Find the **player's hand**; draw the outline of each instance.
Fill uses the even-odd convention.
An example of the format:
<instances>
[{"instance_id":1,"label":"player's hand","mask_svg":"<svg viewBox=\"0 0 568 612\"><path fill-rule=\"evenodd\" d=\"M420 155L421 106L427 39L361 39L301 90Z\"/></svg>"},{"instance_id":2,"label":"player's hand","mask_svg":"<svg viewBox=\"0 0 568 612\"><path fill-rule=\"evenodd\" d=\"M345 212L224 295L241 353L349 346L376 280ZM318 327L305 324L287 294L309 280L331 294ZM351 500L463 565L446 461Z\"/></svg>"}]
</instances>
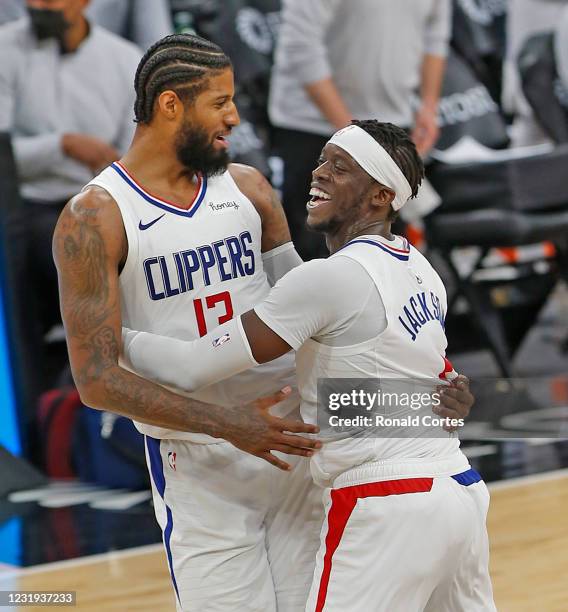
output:
<instances>
[{"instance_id":1,"label":"player's hand","mask_svg":"<svg viewBox=\"0 0 568 612\"><path fill-rule=\"evenodd\" d=\"M290 470L291 466L274 455L271 451L279 451L287 454L308 457L312 456L315 451L321 447L321 442L315 439L297 435L304 433L314 434L319 432L319 428L314 425L309 425L297 420L278 418L269 413L270 407L283 401L291 392L290 388L286 388L275 394L264 397L244 406L236 407L227 415L230 419L231 423L226 434L221 436L241 450L265 460L278 468L286 471Z\"/></svg>"},{"instance_id":2,"label":"player's hand","mask_svg":"<svg viewBox=\"0 0 568 612\"><path fill-rule=\"evenodd\" d=\"M474 403L475 399L469 388L469 379L465 376L460 374L448 385L438 387L441 399L441 405L433 409L435 413L440 416L452 419L463 419L467 418ZM455 431L458 427L444 426L445 430L450 432Z\"/></svg>"},{"instance_id":3,"label":"player's hand","mask_svg":"<svg viewBox=\"0 0 568 612\"><path fill-rule=\"evenodd\" d=\"M420 108L416 114L415 119L415 124L411 136L419 154L423 157L432 149L439 137L439 129L436 109L425 105Z\"/></svg>"},{"instance_id":4,"label":"player's hand","mask_svg":"<svg viewBox=\"0 0 568 612\"><path fill-rule=\"evenodd\" d=\"M94 173L98 172L115 161L120 157L118 152L114 147L99 139L89 135L77 133L68 133L63 135L61 143L62 148L65 155L88 167Z\"/></svg>"}]
</instances>

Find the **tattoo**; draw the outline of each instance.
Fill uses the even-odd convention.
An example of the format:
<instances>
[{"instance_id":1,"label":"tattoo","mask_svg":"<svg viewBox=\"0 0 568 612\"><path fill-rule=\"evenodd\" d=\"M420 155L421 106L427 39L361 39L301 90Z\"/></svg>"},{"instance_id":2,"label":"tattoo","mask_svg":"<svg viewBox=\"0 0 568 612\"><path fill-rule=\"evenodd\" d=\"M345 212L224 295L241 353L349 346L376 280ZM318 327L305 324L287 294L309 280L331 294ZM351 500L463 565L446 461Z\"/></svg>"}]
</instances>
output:
<instances>
[{"instance_id":1,"label":"tattoo","mask_svg":"<svg viewBox=\"0 0 568 612\"><path fill-rule=\"evenodd\" d=\"M272 190L271 197L271 206L273 210L279 211L283 211L283 207L281 202L279 198L274 190Z\"/></svg>"},{"instance_id":2,"label":"tattoo","mask_svg":"<svg viewBox=\"0 0 568 612\"><path fill-rule=\"evenodd\" d=\"M64 242L64 248L65 254L68 259L73 259L77 257L79 253L79 247L75 239L71 236L66 236Z\"/></svg>"},{"instance_id":3,"label":"tattoo","mask_svg":"<svg viewBox=\"0 0 568 612\"><path fill-rule=\"evenodd\" d=\"M108 373L104 378L104 388L108 399L120 409L114 411L119 412L136 420L158 426L183 431L189 431L197 433L206 433L213 436L218 437L230 430L227 417L227 409L177 395L149 381L136 377L124 370L117 369Z\"/></svg>"},{"instance_id":4,"label":"tattoo","mask_svg":"<svg viewBox=\"0 0 568 612\"><path fill-rule=\"evenodd\" d=\"M113 329L107 326L105 326L100 329L91 337L89 341L81 346L82 350L89 351L90 356L78 374L78 384L84 384L99 380L105 369L117 365L120 348Z\"/></svg>"},{"instance_id":5,"label":"tattoo","mask_svg":"<svg viewBox=\"0 0 568 612\"><path fill-rule=\"evenodd\" d=\"M271 190L270 201L271 206L270 223L268 228L263 227L262 248L263 252L269 251L289 242L291 239L288 224L284 210L279 198L274 190Z\"/></svg>"},{"instance_id":6,"label":"tattoo","mask_svg":"<svg viewBox=\"0 0 568 612\"><path fill-rule=\"evenodd\" d=\"M75 231L65 236L63 243L63 252L66 259L66 265L73 278L74 295L66 305L66 309L69 314L66 322L68 331L72 336L84 337L99 327L111 313L113 305L108 303L109 295L109 284L106 272L107 255L103 238L97 225L88 222L96 218L97 210L81 211L81 220L76 223Z\"/></svg>"},{"instance_id":7,"label":"tattoo","mask_svg":"<svg viewBox=\"0 0 568 612\"><path fill-rule=\"evenodd\" d=\"M96 407L112 411L149 424L181 431L191 431L241 440L248 440L250 435L256 436L263 426L263 419L253 411L214 406L175 394L118 366L121 342L118 320L119 299L115 295L115 276L110 267L111 253L105 240L103 226L97 217L99 209L81 205L81 201L75 201L61 217L56 234L55 253L61 280L61 294L67 334L70 345L80 355L72 354L75 382ZM275 232L279 230L278 219L272 226Z\"/></svg>"}]
</instances>

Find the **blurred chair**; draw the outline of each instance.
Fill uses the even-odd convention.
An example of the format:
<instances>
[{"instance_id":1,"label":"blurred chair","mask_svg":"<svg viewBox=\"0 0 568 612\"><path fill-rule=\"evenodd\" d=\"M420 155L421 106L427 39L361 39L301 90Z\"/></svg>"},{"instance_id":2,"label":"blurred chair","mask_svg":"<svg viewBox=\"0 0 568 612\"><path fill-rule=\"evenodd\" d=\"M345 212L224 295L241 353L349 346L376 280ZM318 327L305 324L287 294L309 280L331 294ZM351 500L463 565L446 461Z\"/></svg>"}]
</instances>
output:
<instances>
[{"instance_id":1,"label":"blurred chair","mask_svg":"<svg viewBox=\"0 0 568 612\"><path fill-rule=\"evenodd\" d=\"M443 199L443 204L426 221L427 237L433 254L439 254L452 279L453 292L449 292L447 316L455 315L458 298L464 298L476 328L492 353L503 376L513 376L512 358L559 278L568 279L567 239L568 235L568 185L565 176L568 165L568 144L546 153L479 163L436 164L430 169L429 178ZM515 264L516 271L507 278L491 278L491 271L483 268L483 261L492 248L531 246L544 240L555 245L548 263L530 262ZM477 247L476 254L467 271L460 270L454 258L456 248ZM523 311L507 310L506 305L531 306Z\"/></svg>"}]
</instances>

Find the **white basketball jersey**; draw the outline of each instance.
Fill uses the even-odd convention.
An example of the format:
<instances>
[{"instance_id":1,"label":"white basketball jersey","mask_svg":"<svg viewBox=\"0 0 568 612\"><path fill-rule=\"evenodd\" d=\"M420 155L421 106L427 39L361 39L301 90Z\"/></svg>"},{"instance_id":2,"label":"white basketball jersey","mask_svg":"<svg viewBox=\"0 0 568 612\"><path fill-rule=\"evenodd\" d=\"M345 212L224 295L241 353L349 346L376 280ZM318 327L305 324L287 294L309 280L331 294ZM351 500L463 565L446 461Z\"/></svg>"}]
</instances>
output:
<instances>
[{"instance_id":1,"label":"white basketball jersey","mask_svg":"<svg viewBox=\"0 0 568 612\"><path fill-rule=\"evenodd\" d=\"M359 344L343 347L330 346L310 339L304 343L296 353L296 361L302 416L306 422L315 423L317 418L317 379L358 378L414 380L438 379L446 368L445 353L447 342L443 326L446 308L446 293L441 279L424 256L405 241L401 249L393 247L391 242L379 236L365 236L352 241L331 257L349 257L363 266L376 286L384 305L387 323L386 329L377 336ZM356 437L329 441L312 459L312 470L315 480L324 486L346 470L369 461L390 461L397 462L421 458L433 459L456 456L458 466L468 464L460 451L458 439L424 437L420 438L397 437L392 428L390 437ZM337 278L338 291L349 287L349 279Z\"/></svg>"},{"instance_id":2,"label":"white basketball jersey","mask_svg":"<svg viewBox=\"0 0 568 612\"><path fill-rule=\"evenodd\" d=\"M228 171L213 178L199 177L197 193L189 208L185 209L152 195L139 185L120 163L116 161L88 184L102 187L113 197L120 209L128 241L128 257L119 277L123 326L133 329L188 340L193 340L260 303L270 290L261 258L261 219L253 204L239 189ZM295 382L293 355L289 354L278 359L191 394L194 398L219 405L229 406L248 402ZM203 434L191 434L135 423L142 433L158 438L188 439L196 442L209 443L220 441ZM289 398L273 412L278 415L287 414L298 402L298 396Z\"/></svg>"}]
</instances>

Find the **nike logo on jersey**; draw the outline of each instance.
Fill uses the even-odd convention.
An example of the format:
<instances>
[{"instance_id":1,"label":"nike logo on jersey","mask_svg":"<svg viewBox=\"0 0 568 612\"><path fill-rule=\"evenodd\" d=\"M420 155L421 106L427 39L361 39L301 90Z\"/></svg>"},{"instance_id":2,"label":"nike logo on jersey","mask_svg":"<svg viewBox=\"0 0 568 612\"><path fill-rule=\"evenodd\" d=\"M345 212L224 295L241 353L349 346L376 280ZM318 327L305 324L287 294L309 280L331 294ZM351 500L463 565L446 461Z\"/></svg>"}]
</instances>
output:
<instances>
[{"instance_id":1,"label":"nike logo on jersey","mask_svg":"<svg viewBox=\"0 0 568 612\"><path fill-rule=\"evenodd\" d=\"M140 219L139 225L139 229L142 231L146 230L156 223L165 216L165 213L163 214L157 218L146 224L143 224L141 220Z\"/></svg>"}]
</instances>

